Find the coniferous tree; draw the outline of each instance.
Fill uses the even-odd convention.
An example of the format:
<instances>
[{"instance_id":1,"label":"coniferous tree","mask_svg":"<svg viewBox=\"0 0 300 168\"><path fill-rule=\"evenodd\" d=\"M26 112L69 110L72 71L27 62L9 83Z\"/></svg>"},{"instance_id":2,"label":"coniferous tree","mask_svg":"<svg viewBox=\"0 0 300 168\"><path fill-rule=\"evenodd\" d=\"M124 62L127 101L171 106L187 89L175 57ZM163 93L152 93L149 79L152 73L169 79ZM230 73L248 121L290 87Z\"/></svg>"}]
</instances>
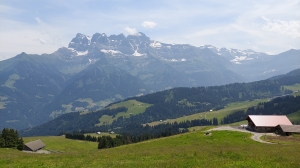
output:
<instances>
[{"instance_id":1,"label":"coniferous tree","mask_svg":"<svg viewBox=\"0 0 300 168\"><path fill-rule=\"evenodd\" d=\"M9 148L16 148L20 150L22 150L24 146L24 143L22 138L19 138L19 135L17 130L5 128L2 130L2 134L0 136L0 147Z\"/></svg>"},{"instance_id":2,"label":"coniferous tree","mask_svg":"<svg viewBox=\"0 0 300 168\"><path fill-rule=\"evenodd\" d=\"M23 137L21 137L18 142L17 147L18 150L23 150L24 148L24 142L22 138Z\"/></svg>"}]
</instances>

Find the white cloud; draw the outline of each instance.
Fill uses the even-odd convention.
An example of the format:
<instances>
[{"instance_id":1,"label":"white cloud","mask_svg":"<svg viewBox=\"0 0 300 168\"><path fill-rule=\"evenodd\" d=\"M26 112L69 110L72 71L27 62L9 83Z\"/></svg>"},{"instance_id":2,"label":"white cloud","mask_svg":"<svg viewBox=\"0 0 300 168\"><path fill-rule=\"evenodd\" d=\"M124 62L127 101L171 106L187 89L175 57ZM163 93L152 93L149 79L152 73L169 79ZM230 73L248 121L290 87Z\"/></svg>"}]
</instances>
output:
<instances>
[{"instance_id":1,"label":"white cloud","mask_svg":"<svg viewBox=\"0 0 300 168\"><path fill-rule=\"evenodd\" d=\"M134 1L130 0L128 1L87 1L72 1L72 5L66 1L49 1L41 3L35 3L28 5L28 2L5 1L0 4L0 60L14 56L19 53L24 52L40 54L53 52L63 45L66 46L77 33L81 33L91 35L97 32L109 35L122 33L137 35L137 30L141 30L153 40L160 41L164 43L189 44L196 46L206 44L210 44L218 47L222 47L242 49L252 49L256 51L278 53L285 51L291 48L299 48L300 41L299 36L299 18L300 14L299 10L300 6L299 0L282 1L276 0L272 2L268 0L254 1L237 1L233 0L223 1L195 1L187 3L184 1L150 1L146 3L143 1Z\"/></svg>"},{"instance_id":2,"label":"white cloud","mask_svg":"<svg viewBox=\"0 0 300 168\"><path fill-rule=\"evenodd\" d=\"M137 34L138 33L136 29L135 28L131 28L127 26L127 27L124 28L126 32L126 34L133 35Z\"/></svg>"},{"instance_id":3,"label":"white cloud","mask_svg":"<svg viewBox=\"0 0 300 168\"><path fill-rule=\"evenodd\" d=\"M265 17L261 17L266 21L266 24L261 28L264 30L280 34L285 35L287 35L294 38L300 38L300 21L295 20L289 21L275 20L271 20Z\"/></svg>"},{"instance_id":4,"label":"white cloud","mask_svg":"<svg viewBox=\"0 0 300 168\"><path fill-rule=\"evenodd\" d=\"M41 19L38 17L33 18L39 23L42 23Z\"/></svg>"},{"instance_id":5,"label":"white cloud","mask_svg":"<svg viewBox=\"0 0 300 168\"><path fill-rule=\"evenodd\" d=\"M44 39L40 37L41 38L39 38L36 40L42 44L46 44L47 43L45 39L44 41Z\"/></svg>"},{"instance_id":6,"label":"white cloud","mask_svg":"<svg viewBox=\"0 0 300 168\"><path fill-rule=\"evenodd\" d=\"M157 24L154 22L148 21L144 21L142 24L143 27L148 28L154 28Z\"/></svg>"}]
</instances>

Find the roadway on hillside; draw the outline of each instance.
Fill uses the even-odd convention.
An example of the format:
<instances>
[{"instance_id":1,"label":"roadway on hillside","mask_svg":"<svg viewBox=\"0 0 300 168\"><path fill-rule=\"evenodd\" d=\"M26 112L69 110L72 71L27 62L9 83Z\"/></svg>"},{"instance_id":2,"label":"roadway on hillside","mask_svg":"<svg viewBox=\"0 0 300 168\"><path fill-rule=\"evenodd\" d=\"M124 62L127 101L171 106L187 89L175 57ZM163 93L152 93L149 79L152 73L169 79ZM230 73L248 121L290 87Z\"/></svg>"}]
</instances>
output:
<instances>
[{"instance_id":1,"label":"roadway on hillside","mask_svg":"<svg viewBox=\"0 0 300 168\"><path fill-rule=\"evenodd\" d=\"M236 126L219 126L221 127L217 127L209 130L207 131L218 131L225 130L236 131L249 133L254 134L250 137L255 141L263 143L272 144L273 144L273 143L265 141L264 141L261 139L260 138L261 136L266 135L275 136L275 134L273 133L262 133L254 132L247 130L243 128L240 128Z\"/></svg>"}]
</instances>

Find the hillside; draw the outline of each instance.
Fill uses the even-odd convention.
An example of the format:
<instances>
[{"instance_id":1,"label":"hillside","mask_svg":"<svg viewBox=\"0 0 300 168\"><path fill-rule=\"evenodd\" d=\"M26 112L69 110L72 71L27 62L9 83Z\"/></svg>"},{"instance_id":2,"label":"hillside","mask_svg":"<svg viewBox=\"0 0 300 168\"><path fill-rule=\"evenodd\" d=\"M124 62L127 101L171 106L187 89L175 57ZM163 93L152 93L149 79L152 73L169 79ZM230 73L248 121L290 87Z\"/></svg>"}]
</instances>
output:
<instances>
[{"instance_id":1,"label":"hillside","mask_svg":"<svg viewBox=\"0 0 300 168\"><path fill-rule=\"evenodd\" d=\"M220 86L189 88L176 88L143 96L130 98L118 103L113 103L104 110L90 113L84 113L80 114L76 113L65 114L49 122L31 129L24 130L20 133L27 136L40 135L56 135L62 132L68 132L76 130L88 130L94 132L98 130L104 130L122 128L124 132L132 131L139 127L139 125L152 122L169 119L173 119L198 113L212 110L214 111L222 109L227 105L231 103L266 98L270 98L289 93L293 91L285 90L283 86L297 82L300 83L300 77L296 76L284 75L278 78L249 83L238 83ZM149 106L136 113L131 109L124 107L124 103L128 105L130 101L137 101L138 105L131 105L136 107L140 104L147 103ZM115 119L105 124L101 123L105 119ZM227 113L222 115L224 116L231 114ZM123 117L123 114L127 114L127 117ZM128 115L131 113L136 114L137 115ZM220 117L219 119L218 123L221 123ZM237 111L244 110L244 109L235 110ZM291 113L297 111L289 111ZM94 127L96 123L98 126Z\"/></svg>"},{"instance_id":2,"label":"hillside","mask_svg":"<svg viewBox=\"0 0 300 168\"><path fill-rule=\"evenodd\" d=\"M96 33L91 37L78 33L70 42L68 47L59 48L55 53L38 55L22 53L12 58L0 62L0 128L7 127L18 129L30 128L44 123L62 114L81 111L97 111L111 103L119 101L138 95L144 95L177 87L184 87L217 86L238 82L252 82L283 74L300 67L300 50L291 50L275 55L271 55L251 50L246 50L219 48L208 45L198 47L187 44L170 44L156 41L151 39L142 33L126 36L122 34L109 36L104 33Z\"/></svg>"},{"instance_id":3,"label":"hillside","mask_svg":"<svg viewBox=\"0 0 300 168\"><path fill-rule=\"evenodd\" d=\"M171 167L245 167L243 166L251 167L296 167L300 164L298 156L300 145L299 138L295 137L290 141L276 141L276 144L264 144L252 140L249 133L245 133L228 131L213 131L211 135L206 136L204 132L199 131L195 132L187 133L165 138L146 141L140 143L122 146L114 148L97 150L97 143L84 141L66 139L61 136L51 137L34 137L24 138L25 142L33 140L40 139L46 144L46 149L54 152L50 154L32 154L20 152L16 150L0 148L0 167L24 167L28 166L33 167L103 167Z\"/></svg>"}]
</instances>

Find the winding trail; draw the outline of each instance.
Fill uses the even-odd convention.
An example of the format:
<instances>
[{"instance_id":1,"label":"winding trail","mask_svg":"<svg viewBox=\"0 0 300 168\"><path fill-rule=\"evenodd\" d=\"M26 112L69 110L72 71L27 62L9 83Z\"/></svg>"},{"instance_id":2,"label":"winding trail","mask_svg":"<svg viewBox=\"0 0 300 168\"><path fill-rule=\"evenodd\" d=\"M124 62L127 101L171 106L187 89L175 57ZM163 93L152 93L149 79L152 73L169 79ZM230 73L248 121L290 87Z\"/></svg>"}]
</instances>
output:
<instances>
[{"instance_id":1,"label":"winding trail","mask_svg":"<svg viewBox=\"0 0 300 168\"><path fill-rule=\"evenodd\" d=\"M272 133L263 133L253 132L245 129L232 126L219 126L221 127L217 127L209 130L207 131L218 131L223 130L236 131L250 133L252 134L251 138L255 141L268 144L273 144L273 143L265 141L264 141L261 139L260 138L261 136L266 135L274 136L276 134Z\"/></svg>"}]
</instances>

